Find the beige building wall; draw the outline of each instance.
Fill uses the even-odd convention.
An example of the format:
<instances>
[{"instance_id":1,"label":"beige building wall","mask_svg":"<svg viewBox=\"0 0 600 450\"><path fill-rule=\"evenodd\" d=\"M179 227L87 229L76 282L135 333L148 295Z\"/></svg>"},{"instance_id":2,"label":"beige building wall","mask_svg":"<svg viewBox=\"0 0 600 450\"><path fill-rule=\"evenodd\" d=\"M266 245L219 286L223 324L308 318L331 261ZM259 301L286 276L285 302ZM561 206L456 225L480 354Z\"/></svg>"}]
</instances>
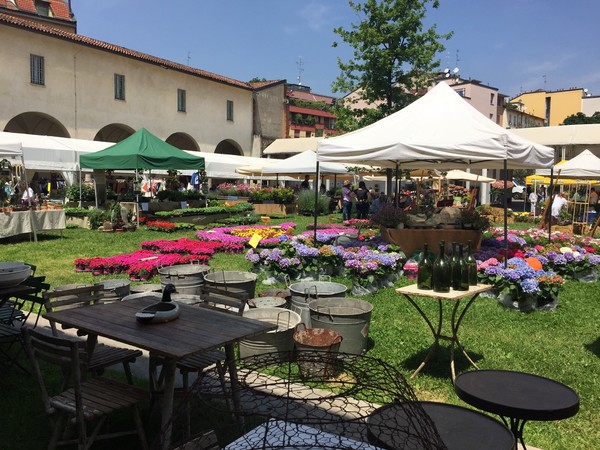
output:
<instances>
[{"instance_id":1,"label":"beige building wall","mask_svg":"<svg viewBox=\"0 0 600 450\"><path fill-rule=\"evenodd\" d=\"M583 89L578 88L568 90L547 92L543 90L532 92L524 93L511 100L511 103L518 103L520 100L527 108L527 113L538 117L544 117L546 121L546 126L554 126L561 125L566 117L582 111L582 105Z\"/></svg>"},{"instance_id":2,"label":"beige building wall","mask_svg":"<svg viewBox=\"0 0 600 450\"><path fill-rule=\"evenodd\" d=\"M91 139L104 127L110 124L123 124L135 130L144 127L164 140L174 133L186 133L196 141L201 151L212 152L219 143L225 140L236 143L245 155L250 155L252 146L252 90L196 76L99 49L95 47L0 23L0 39L4 44L0 48L0 130L4 130L8 121L25 112L36 112L49 115L61 123L72 138ZM30 54L43 56L45 64L45 87L30 84ZM114 74L125 75L125 101L114 99ZM187 112L177 112L177 88L186 90ZM227 100L234 101L234 121L227 120Z\"/></svg>"},{"instance_id":3,"label":"beige building wall","mask_svg":"<svg viewBox=\"0 0 600 450\"><path fill-rule=\"evenodd\" d=\"M584 97L582 100L582 112L587 116L592 116L596 112L600 112L600 96L591 96L589 97Z\"/></svg>"}]
</instances>

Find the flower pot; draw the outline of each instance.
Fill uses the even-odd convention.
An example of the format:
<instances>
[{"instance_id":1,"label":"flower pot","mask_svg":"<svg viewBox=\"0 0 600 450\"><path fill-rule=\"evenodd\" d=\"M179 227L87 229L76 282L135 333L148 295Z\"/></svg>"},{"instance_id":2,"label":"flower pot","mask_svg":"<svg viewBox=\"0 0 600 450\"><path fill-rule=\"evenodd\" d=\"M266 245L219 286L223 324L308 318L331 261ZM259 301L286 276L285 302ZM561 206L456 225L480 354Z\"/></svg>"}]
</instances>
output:
<instances>
[{"instance_id":1,"label":"flower pot","mask_svg":"<svg viewBox=\"0 0 600 450\"><path fill-rule=\"evenodd\" d=\"M598 281L598 272L596 268L587 268L582 270L574 272L574 279L580 282L589 283Z\"/></svg>"}]
</instances>

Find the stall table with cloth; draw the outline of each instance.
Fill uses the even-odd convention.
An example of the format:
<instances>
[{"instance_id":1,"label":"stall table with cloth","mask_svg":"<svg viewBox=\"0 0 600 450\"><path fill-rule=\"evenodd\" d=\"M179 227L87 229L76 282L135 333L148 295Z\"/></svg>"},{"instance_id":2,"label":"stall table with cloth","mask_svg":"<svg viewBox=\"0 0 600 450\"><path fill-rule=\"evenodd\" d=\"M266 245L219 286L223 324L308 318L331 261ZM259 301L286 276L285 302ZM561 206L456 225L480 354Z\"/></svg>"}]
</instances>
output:
<instances>
[{"instance_id":1,"label":"stall table with cloth","mask_svg":"<svg viewBox=\"0 0 600 450\"><path fill-rule=\"evenodd\" d=\"M489 291L492 287L491 285L483 285L471 286L468 291L460 291L452 290L447 293L434 292L433 290L428 290L418 289L417 284L396 288L396 292L403 295L415 308L423 318L433 334L434 340L426 357L410 378L414 378L422 369L438 347L440 339L451 341L450 354L450 363L452 378L454 380L456 376L454 361L454 349L455 345L461 350L471 365L475 368L477 367L460 343L458 337L458 331L461 323L467 311L481 292ZM425 313L411 296L417 296L437 300L438 304L438 322L436 328L432 323ZM450 319L451 335L447 336L442 333L443 318L443 303L447 301L454 302ZM468 296L472 296L460 310L461 300Z\"/></svg>"},{"instance_id":2,"label":"stall table with cloth","mask_svg":"<svg viewBox=\"0 0 600 450\"><path fill-rule=\"evenodd\" d=\"M20 234L44 231L63 230L66 228L66 218L64 210L30 210L26 211L15 211L8 213L0 213L0 238L4 238Z\"/></svg>"},{"instance_id":3,"label":"stall table with cloth","mask_svg":"<svg viewBox=\"0 0 600 450\"><path fill-rule=\"evenodd\" d=\"M155 302L154 299L139 298L124 302L116 302L97 305L87 308L77 308L48 313L44 316L49 320L77 329L88 334L88 346L92 352L98 336L107 338L146 350L152 354L164 358L163 372L164 378L164 394L161 400L161 448L170 448L171 422L177 361L196 353L224 346L226 350L226 363L229 368L235 404L237 389L237 373L235 364L233 344L240 339L250 337L276 328L276 325L250 319L212 309L180 304L180 316L171 322L152 324L142 324L136 321L135 313Z\"/></svg>"}]
</instances>

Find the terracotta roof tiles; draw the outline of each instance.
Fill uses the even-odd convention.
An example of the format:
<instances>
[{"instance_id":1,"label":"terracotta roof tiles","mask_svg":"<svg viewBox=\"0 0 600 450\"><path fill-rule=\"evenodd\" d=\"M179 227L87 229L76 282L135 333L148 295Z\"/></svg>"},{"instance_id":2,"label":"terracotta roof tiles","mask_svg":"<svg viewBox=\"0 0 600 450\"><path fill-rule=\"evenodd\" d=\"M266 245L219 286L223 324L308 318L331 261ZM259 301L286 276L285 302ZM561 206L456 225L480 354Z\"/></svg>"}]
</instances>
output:
<instances>
[{"instance_id":1,"label":"terracotta roof tiles","mask_svg":"<svg viewBox=\"0 0 600 450\"><path fill-rule=\"evenodd\" d=\"M237 80L213 73L180 64L164 59L98 40L81 35L68 32L40 24L36 22L14 17L7 14L0 13L0 25L7 25L25 29L31 31L45 34L53 37L70 41L77 44L85 45L113 53L132 58L152 64L161 66L186 73L203 78L241 88L251 90L252 86L248 83Z\"/></svg>"}]
</instances>

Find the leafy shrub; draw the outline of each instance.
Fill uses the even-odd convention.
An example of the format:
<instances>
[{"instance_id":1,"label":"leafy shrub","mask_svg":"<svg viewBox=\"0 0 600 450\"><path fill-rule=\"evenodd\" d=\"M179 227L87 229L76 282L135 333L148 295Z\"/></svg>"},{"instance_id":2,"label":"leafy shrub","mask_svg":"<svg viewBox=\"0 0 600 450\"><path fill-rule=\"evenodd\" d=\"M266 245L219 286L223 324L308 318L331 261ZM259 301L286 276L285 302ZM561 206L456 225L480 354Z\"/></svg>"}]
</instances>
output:
<instances>
[{"instance_id":1,"label":"leafy shrub","mask_svg":"<svg viewBox=\"0 0 600 450\"><path fill-rule=\"evenodd\" d=\"M105 210L101 209L93 209L89 211L88 216L90 229L94 230L99 228L106 221L110 221L111 219L110 215L110 211Z\"/></svg>"},{"instance_id":2,"label":"leafy shrub","mask_svg":"<svg viewBox=\"0 0 600 450\"><path fill-rule=\"evenodd\" d=\"M81 199L80 196L80 184L76 183L71 185L67 187L66 194L67 198L71 201L95 201L95 192L93 186L85 185L81 185Z\"/></svg>"},{"instance_id":3,"label":"leafy shrub","mask_svg":"<svg viewBox=\"0 0 600 450\"><path fill-rule=\"evenodd\" d=\"M180 202L186 199L185 193L177 190L166 189L157 192L156 198L161 201L167 201Z\"/></svg>"},{"instance_id":4,"label":"leafy shrub","mask_svg":"<svg viewBox=\"0 0 600 450\"><path fill-rule=\"evenodd\" d=\"M85 217L89 215L90 210L86 208L72 207L74 208L64 208L65 214L68 217Z\"/></svg>"},{"instance_id":5,"label":"leafy shrub","mask_svg":"<svg viewBox=\"0 0 600 450\"><path fill-rule=\"evenodd\" d=\"M317 200L317 204L315 208L315 192L310 190L301 190L298 195L298 209L301 214L307 214L312 215L315 211L319 214L323 214L328 212L329 206L329 197L322 195L318 195Z\"/></svg>"}]
</instances>

